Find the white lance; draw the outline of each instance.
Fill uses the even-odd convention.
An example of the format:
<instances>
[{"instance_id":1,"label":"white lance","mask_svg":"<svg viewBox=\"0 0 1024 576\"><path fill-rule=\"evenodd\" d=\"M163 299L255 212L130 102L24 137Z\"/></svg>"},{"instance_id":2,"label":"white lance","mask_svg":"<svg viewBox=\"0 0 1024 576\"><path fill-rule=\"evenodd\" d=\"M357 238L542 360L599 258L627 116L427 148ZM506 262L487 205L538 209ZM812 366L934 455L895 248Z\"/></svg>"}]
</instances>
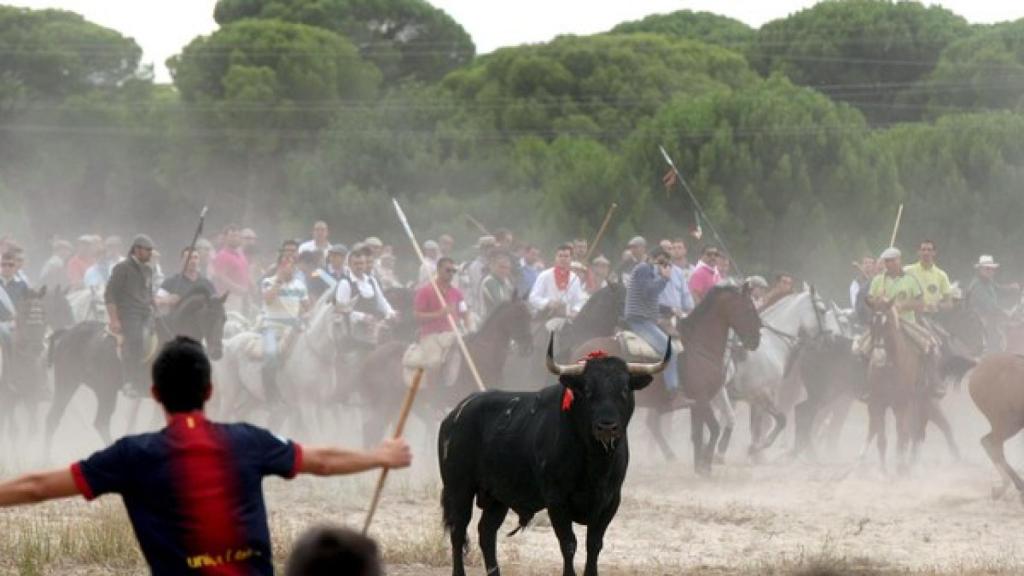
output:
<instances>
[{"instance_id":1,"label":"white lance","mask_svg":"<svg viewBox=\"0 0 1024 576\"><path fill-rule=\"evenodd\" d=\"M486 387L459 331L458 325L450 310L446 315L449 324L456 337L456 341L480 391L485 391ZM421 265L426 263L424 255L407 219L405 214L397 200L393 198L393 204L399 219L416 253ZM433 274L430 278L430 283L439 301L443 306L447 304Z\"/></svg>"}]
</instances>

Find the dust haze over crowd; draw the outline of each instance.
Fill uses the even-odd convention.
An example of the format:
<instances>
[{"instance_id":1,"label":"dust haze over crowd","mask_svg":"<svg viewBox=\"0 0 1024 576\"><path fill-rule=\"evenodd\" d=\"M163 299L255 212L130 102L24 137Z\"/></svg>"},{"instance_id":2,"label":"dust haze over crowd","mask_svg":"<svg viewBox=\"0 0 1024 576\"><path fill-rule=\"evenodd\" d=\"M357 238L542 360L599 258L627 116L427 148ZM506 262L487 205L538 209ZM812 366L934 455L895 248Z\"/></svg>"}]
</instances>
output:
<instances>
[{"instance_id":1,"label":"dust haze over crowd","mask_svg":"<svg viewBox=\"0 0 1024 576\"><path fill-rule=\"evenodd\" d=\"M219 0L214 33L196 38L168 61L172 84L155 83L135 40L67 12L0 8L0 237L25 249L25 272L35 281L57 238L74 241L84 234L154 237L167 277L178 271L203 207L210 206L203 236L217 246L228 223L252 229L258 238L247 250L255 281L273 263L284 239L308 240L316 220L330 225L330 242L353 246L374 235L394 250L399 283L415 288L420 265L390 203L399 199L420 242L451 234L458 263L471 263L480 237L508 229L517 268L522 247L532 243L549 266L557 244L578 239L593 241L614 202L617 206L592 256L605 255L615 271L630 238L687 240L691 265L705 245L719 246L733 262L734 280L785 273L816 288L831 314L850 307L851 262L896 244L908 265L923 239L936 243L939 263L966 290L984 253L1000 262L999 283L1021 280L1024 242L1024 113L1022 109L1024 20L979 26L944 8L876 0L826 2L755 28L721 15L681 11L620 24L608 32L501 49L481 57L460 22L423 1L365 2L366 13L347 12L341 1L325 12L307 11L312 0ZM638 409L629 427L632 460L620 510L605 539L604 573L1017 573L1022 565L1016 496L991 500L996 473L978 441L989 427L960 382L937 401L950 421L958 456L932 426L911 469L883 468L867 438L868 418L863 388L845 389L819 419L813 438L819 457L792 457L794 408L809 388L839 381L803 382L798 367L811 348L787 367L785 384L772 393L787 421L778 442L758 457L748 455L752 423L748 401L740 398L733 444L708 479L693 473L689 410L673 413L668 439L678 459L665 458L647 428L648 411ZM120 512L78 504L1 513L0 573L21 573L28 564L45 573L137 573L142 564ZM415 416L406 433L416 458L411 470L394 474L375 528L394 574L448 574L450 557L439 519L436 434L443 410ZM100 403L87 387L77 389L47 451L41 429L54 383L47 373L42 404L0 423L0 471L5 477L41 466L62 466L105 445L92 423ZM301 441L372 445L361 424L369 418L390 429L399 405L370 406L356 396L338 397L277 423L262 403L243 414L220 402L242 384L215 382L213 416L225 420L245 418ZM371 479L268 484L276 550L286 550L301 529L326 518L358 524L366 510ZM502 564L512 574L550 574L560 559L552 528L543 522L498 544ZM537 346L530 357L510 355L503 388L532 390L551 383ZM119 398L112 422L115 435L160 427L158 405ZM1024 445L1014 439L1006 444L1010 465L1024 464ZM1015 323L1020 293L1008 291L1001 304ZM349 369L337 386L352 391L364 382ZM108 541L83 540L69 534L98 530L111 535ZM661 146L680 170L670 174ZM239 327L259 316L256 302ZM543 322L531 326L543 346ZM484 570L474 550L470 569ZM420 399L442 392L428 385Z\"/></svg>"}]
</instances>

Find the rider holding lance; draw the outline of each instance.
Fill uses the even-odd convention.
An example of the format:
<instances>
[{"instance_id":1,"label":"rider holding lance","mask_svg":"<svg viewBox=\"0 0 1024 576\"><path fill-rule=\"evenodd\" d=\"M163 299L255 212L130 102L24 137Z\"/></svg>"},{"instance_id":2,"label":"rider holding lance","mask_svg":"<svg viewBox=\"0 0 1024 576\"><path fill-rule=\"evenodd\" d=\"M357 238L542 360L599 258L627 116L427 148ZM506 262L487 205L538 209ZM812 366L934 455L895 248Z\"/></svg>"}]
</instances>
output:
<instances>
[{"instance_id":1,"label":"rider holding lance","mask_svg":"<svg viewBox=\"0 0 1024 576\"><path fill-rule=\"evenodd\" d=\"M144 365L146 331L150 328L153 317L154 296L153 285L153 271L149 263L154 249L153 241L146 234L139 234L132 242L129 257L114 266L105 290L104 299L109 319L109 328L112 333L122 336L121 356L125 393L143 397L148 379Z\"/></svg>"}]
</instances>

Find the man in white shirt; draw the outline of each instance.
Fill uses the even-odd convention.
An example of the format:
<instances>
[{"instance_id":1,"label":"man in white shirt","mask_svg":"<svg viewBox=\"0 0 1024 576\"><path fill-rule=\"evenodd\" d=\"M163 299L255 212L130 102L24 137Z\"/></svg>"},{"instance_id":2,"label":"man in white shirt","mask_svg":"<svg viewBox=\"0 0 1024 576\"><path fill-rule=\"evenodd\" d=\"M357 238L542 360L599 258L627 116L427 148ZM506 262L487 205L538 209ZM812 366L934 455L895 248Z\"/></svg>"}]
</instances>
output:
<instances>
[{"instance_id":1,"label":"man in white shirt","mask_svg":"<svg viewBox=\"0 0 1024 576\"><path fill-rule=\"evenodd\" d=\"M329 229L327 223L323 221L317 221L314 225L312 231L312 239L301 244L298 250L300 254L304 252L319 252L321 259L321 263L326 258L327 252L330 247L329 234Z\"/></svg>"},{"instance_id":2,"label":"man in white shirt","mask_svg":"<svg viewBox=\"0 0 1024 576\"><path fill-rule=\"evenodd\" d=\"M346 316L348 323L350 337L355 341L371 347L376 345L380 325L383 321L392 319L397 315L385 297L377 279L369 271L371 255L369 246L360 245L358 249L354 249L349 257L350 274L338 282L335 296L336 312Z\"/></svg>"},{"instance_id":3,"label":"man in white shirt","mask_svg":"<svg viewBox=\"0 0 1024 576\"><path fill-rule=\"evenodd\" d=\"M424 260L420 267L416 287L418 288L428 283L433 276L436 270L438 261L441 255L439 244L433 240L427 240L423 245Z\"/></svg>"},{"instance_id":4,"label":"man in white shirt","mask_svg":"<svg viewBox=\"0 0 1024 576\"><path fill-rule=\"evenodd\" d=\"M301 326L302 318L310 306L310 302L306 286L295 274L295 257L289 253L281 253L278 259L275 276L264 278L261 284L261 292L263 300L263 311L261 321L261 330L263 338L263 363L261 374L267 401L271 403L281 402L281 395L276 383L276 377L279 366L279 355L282 341L286 331L290 329L294 330Z\"/></svg>"},{"instance_id":5,"label":"man in white shirt","mask_svg":"<svg viewBox=\"0 0 1024 576\"><path fill-rule=\"evenodd\" d=\"M565 244L558 247L555 254L554 266L540 273L530 293L529 303L536 317L543 319L566 319L574 317L582 307L586 300L586 295L579 277L570 270L573 246Z\"/></svg>"}]
</instances>

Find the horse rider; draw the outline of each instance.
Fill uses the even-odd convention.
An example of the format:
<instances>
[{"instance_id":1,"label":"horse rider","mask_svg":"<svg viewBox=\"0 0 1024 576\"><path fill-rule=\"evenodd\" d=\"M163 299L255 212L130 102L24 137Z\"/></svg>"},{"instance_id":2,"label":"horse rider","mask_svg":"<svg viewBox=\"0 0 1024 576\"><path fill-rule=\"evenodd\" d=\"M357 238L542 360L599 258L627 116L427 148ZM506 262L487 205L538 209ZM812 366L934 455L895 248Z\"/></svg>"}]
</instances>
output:
<instances>
[{"instance_id":1,"label":"horse rider","mask_svg":"<svg viewBox=\"0 0 1024 576\"><path fill-rule=\"evenodd\" d=\"M123 252L123 243L120 237L115 235L107 237L104 241L104 248L103 253L97 261L87 269L83 278L84 285L88 288L102 289L108 282L114 266L124 259Z\"/></svg>"},{"instance_id":2,"label":"horse rider","mask_svg":"<svg viewBox=\"0 0 1024 576\"><path fill-rule=\"evenodd\" d=\"M297 250L299 254L310 252L316 254L318 258L317 266L321 265L331 245L329 239L329 228L326 222L321 220L314 223L312 230L312 238L298 246Z\"/></svg>"},{"instance_id":3,"label":"horse rider","mask_svg":"<svg viewBox=\"0 0 1024 576\"><path fill-rule=\"evenodd\" d=\"M379 330L383 322L396 318L396 313L386 298L378 281L370 272L372 254L370 245L358 244L352 251L349 257L349 274L338 281L335 296L335 311L344 316L347 321L349 339L356 347L365 350L375 347L378 342Z\"/></svg>"},{"instance_id":4,"label":"horse rider","mask_svg":"<svg viewBox=\"0 0 1024 576\"><path fill-rule=\"evenodd\" d=\"M282 397L277 382L277 374L281 361L281 355L285 337L302 328L304 314L309 310L310 302L306 285L295 275L295 255L288 252L281 252L277 260L275 276L262 279L261 290L263 306L260 328L262 336L263 363L261 369L262 380L267 402L273 404L281 403Z\"/></svg>"},{"instance_id":5,"label":"horse rider","mask_svg":"<svg viewBox=\"0 0 1024 576\"><path fill-rule=\"evenodd\" d=\"M200 258L199 252L191 247L185 247L181 252L181 257L184 264L184 270L164 280L157 291L155 299L158 306L171 310L187 295L195 289L202 289L207 291L208 295L212 296L216 294L215 288L209 280L201 275L199 270Z\"/></svg>"},{"instance_id":6,"label":"horse rider","mask_svg":"<svg viewBox=\"0 0 1024 576\"><path fill-rule=\"evenodd\" d=\"M579 277L571 271L572 245L564 244L556 248L554 266L540 273L529 295L529 303L536 318L549 322L549 329L559 329L565 320L573 318L579 312L586 300L586 295Z\"/></svg>"},{"instance_id":7,"label":"horse rider","mask_svg":"<svg viewBox=\"0 0 1024 576\"><path fill-rule=\"evenodd\" d=\"M436 279L437 286L444 300L439 300L433 286L429 283L419 288L414 297L414 314L419 326L419 340L407 350L402 360L407 379L410 371L420 368L431 371L444 367L452 367L451 372L438 374L439 382L451 386L457 374L453 373L458 364L446 362L452 347L455 343L456 336L448 320L449 314L455 319L456 325L464 330L472 329L471 317L461 291L453 284L458 270L453 260L449 257L443 256L438 260Z\"/></svg>"},{"instance_id":8,"label":"horse rider","mask_svg":"<svg viewBox=\"0 0 1024 576\"><path fill-rule=\"evenodd\" d=\"M499 305L512 299L515 293L515 288L512 278L512 257L504 251L493 254L490 266L490 272L481 285L481 302L483 313L481 319L487 319Z\"/></svg>"},{"instance_id":9,"label":"horse rider","mask_svg":"<svg viewBox=\"0 0 1024 576\"><path fill-rule=\"evenodd\" d=\"M230 224L224 228L224 244L214 257L211 264L212 272L211 279L221 294L226 293L230 294L225 305L228 310L245 314L249 305L250 289L251 283L248 260L242 249L242 241L238 225Z\"/></svg>"},{"instance_id":10,"label":"horse rider","mask_svg":"<svg viewBox=\"0 0 1024 576\"><path fill-rule=\"evenodd\" d=\"M878 272L878 264L872 256L864 256L857 262L851 263L858 273L851 282L850 289L850 303L857 321L863 326L870 324L871 313L867 303L867 297L871 282Z\"/></svg>"},{"instance_id":11,"label":"horse rider","mask_svg":"<svg viewBox=\"0 0 1024 576\"><path fill-rule=\"evenodd\" d=\"M154 247L152 239L143 233L133 239L128 257L114 265L105 289L104 300L109 320L109 331L121 338L120 345L124 391L128 396L141 397L146 394L148 381L145 366L146 342L152 326L154 304L153 273L150 263Z\"/></svg>"},{"instance_id":12,"label":"horse rider","mask_svg":"<svg viewBox=\"0 0 1024 576\"><path fill-rule=\"evenodd\" d=\"M880 258L883 264L883 271L874 278L869 286L868 299L871 305L893 302L902 321L917 324L917 318L916 313L924 308L922 291L916 279L904 272L901 262L901 251L893 246L883 251Z\"/></svg>"},{"instance_id":13,"label":"horse rider","mask_svg":"<svg viewBox=\"0 0 1024 576\"><path fill-rule=\"evenodd\" d=\"M659 247L653 251L649 260L638 264L633 270L627 287L624 314L627 328L645 341L657 352L664 351L670 338L658 325L659 315L659 298L671 280L672 270L669 254ZM678 357L673 353L663 376L673 407L682 407L688 405L680 390L677 367Z\"/></svg>"},{"instance_id":14,"label":"horse rider","mask_svg":"<svg viewBox=\"0 0 1024 576\"><path fill-rule=\"evenodd\" d=\"M23 299L29 288L27 284L17 276L17 263L15 254L7 249L0 258L0 350L9 363L13 353L13 334L15 326L18 302ZM0 371L0 382L6 384L5 371Z\"/></svg>"},{"instance_id":15,"label":"horse rider","mask_svg":"<svg viewBox=\"0 0 1024 576\"><path fill-rule=\"evenodd\" d=\"M599 255L591 261L587 283L585 287L586 292L591 296L598 291L606 287L612 278L610 275L610 262L604 255Z\"/></svg>"},{"instance_id":16,"label":"horse rider","mask_svg":"<svg viewBox=\"0 0 1024 576\"><path fill-rule=\"evenodd\" d=\"M634 236L627 244L627 248L620 263L618 272L623 285L628 285L633 268L647 259L647 240L641 236Z\"/></svg>"},{"instance_id":17,"label":"horse rider","mask_svg":"<svg viewBox=\"0 0 1024 576\"><path fill-rule=\"evenodd\" d=\"M83 235L77 238L75 252L67 261L66 267L69 283L72 289L76 290L82 287L85 273L96 261L97 248L93 241L93 236L89 235Z\"/></svg>"},{"instance_id":18,"label":"horse rider","mask_svg":"<svg viewBox=\"0 0 1024 576\"><path fill-rule=\"evenodd\" d=\"M306 282L311 299L316 302L324 293L336 291L338 282L347 275L345 263L348 255L348 248L343 244L334 244L327 250L327 260L325 265L312 272Z\"/></svg>"},{"instance_id":19,"label":"horse rider","mask_svg":"<svg viewBox=\"0 0 1024 576\"><path fill-rule=\"evenodd\" d=\"M720 253L717 247L709 245L704 247L700 259L691 274L688 286L696 305L700 304L706 294L717 284L723 279L718 268L718 261Z\"/></svg>"},{"instance_id":20,"label":"horse rider","mask_svg":"<svg viewBox=\"0 0 1024 576\"><path fill-rule=\"evenodd\" d=\"M440 248L437 242L433 240L428 240L422 245L423 257L423 261L420 266L417 281L414 287L418 288L429 283L436 271L437 267L437 260L441 257Z\"/></svg>"},{"instance_id":21,"label":"horse rider","mask_svg":"<svg viewBox=\"0 0 1024 576\"><path fill-rule=\"evenodd\" d=\"M476 246L478 253L474 259L463 264L461 268L459 282L466 299L469 309L475 320L479 321L484 317L484 313L480 291L483 280L489 273L489 266L491 257L496 245L496 239L492 236L486 235L479 238Z\"/></svg>"},{"instance_id":22,"label":"horse rider","mask_svg":"<svg viewBox=\"0 0 1024 576\"><path fill-rule=\"evenodd\" d=\"M784 272L777 272L769 289L764 295L762 306L759 310L767 308L771 306L783 298L795 292L795 282L794 278L791 274Z\"/></svg>"},{"instance_id":23,"label":"horse rider","mask_svg":"<svg viewBox=\"0 0 1024 576\"><path fill-rule=\"evenodd\" d=\"M52 243L52 254L46 261L40 271L39 280L40 285L45 286L52 290L58 287L69 288L69 283L66 271L66 264L73 252L73 247L68 241L60 239L55 239Z\"/></svg>"},{"instance_id":24,"label":"horse rider","mask_svg":"<svg viewBox=\"0 0 1024 576\"><path fill-rule=\"evenodd\" d=\"M757 275L753 275L746 278L745 282L750 288L750 297L758 311L762 311L766 306L766 296L769 289L769 285L763 276Z\"/></svg>"},{"instance_id":25,"label":"horse rider","mask_svg":"<svg viewBox=\"0 0 1024 576\"><path fill-rule=\"evenodd\" d=\"M937 338L943 351L949 347L949 335L937 320L936 315L941 311L950 311L953 306L951 285L947 274L936 263L937 249L934 241L926 239L918 244L918 262L905 267L904 271L916 280L921 290L923 305L918 318L921 324ZM939 376L937 363L933 362L929 364L926 384L939 396L944 395L943 381Z\"/></svg>"},{"instance_id":26,"label":"horse rider","mask_svg":"<svg viewBox=\"0 0 1024 576\"><path fill-rule=\"evenodd\" d=\"M1011 314L1001 307L999 299L1001 293L1019 290L1019 284L1001 285L994 280L1000 264L996 262L991 255L981 255L975 266L976 274L967 291L967 300L969 308L978 315L984 327L985 337L985 352L990 353L1004 350L1002 326L1011 320Z\"/></svg>"},{"instance_id":27,"label":"horse rider","mask_svg":"<svg viewBox=\"0 0 1024 576\"><path fill-rule=\"evenodd\" d=\"M661 327L670 333L674 333L676 322L691 312L694 307L694 301L689 289L685 270L672 261L672 241L666 240L669 250L659 249L669 257L670 275L664 289L658 297L658 303Z\"/></svg>"}]
</instances>

